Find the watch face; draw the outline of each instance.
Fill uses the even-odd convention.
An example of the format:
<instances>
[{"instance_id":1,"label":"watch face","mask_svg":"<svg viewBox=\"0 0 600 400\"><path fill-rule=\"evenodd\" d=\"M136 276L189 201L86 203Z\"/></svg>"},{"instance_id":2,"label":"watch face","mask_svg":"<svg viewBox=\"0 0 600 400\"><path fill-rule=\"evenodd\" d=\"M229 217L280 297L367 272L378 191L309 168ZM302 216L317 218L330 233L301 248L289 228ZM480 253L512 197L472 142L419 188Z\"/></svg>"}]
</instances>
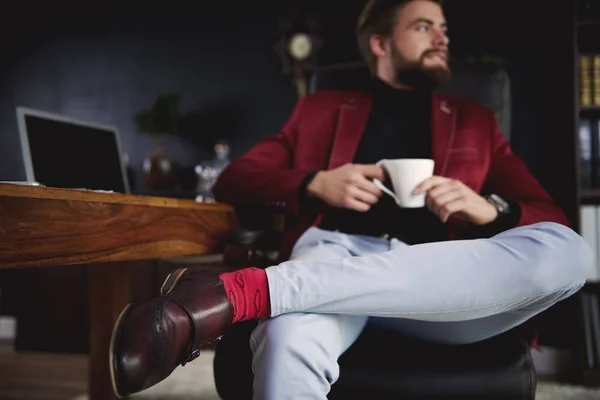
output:
<instances>
[{"instance_id":1,"label":"watch face","mask_svg":"<svg viewBox=\"0 0 600 400\"><path fill-rule=\"evenodd\" d=\"M310 38L307 34L301 33L296 33L289 41L289 52L292 57L299 61L305 60L311 54L312 48L312 43Z\"/></svg>"},{"instance_id":2,"label":"watch face","mask_svg":"<svg viewBox=\"0 0 600 400\"><path fill-rule=\"evenodd\" d=\"M499 196L494 194L490 194L488 198L491 203L496 206L496 207L500 213L505 213L510 211L508 202L507 202Z\"/></svg>"}]
</instances>

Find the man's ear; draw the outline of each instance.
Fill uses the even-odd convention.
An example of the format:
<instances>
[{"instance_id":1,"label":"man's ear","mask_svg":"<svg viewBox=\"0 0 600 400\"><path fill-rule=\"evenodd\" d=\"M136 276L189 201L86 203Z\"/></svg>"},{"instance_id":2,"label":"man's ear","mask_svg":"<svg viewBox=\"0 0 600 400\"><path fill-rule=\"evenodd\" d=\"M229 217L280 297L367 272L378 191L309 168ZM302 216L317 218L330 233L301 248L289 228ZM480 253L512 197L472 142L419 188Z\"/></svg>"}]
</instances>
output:
<instances>
[{"instance_id":1,"label":"man's ear","mask_svg":"<svg viewBox=\"0 0 600 400\"><path fill-rule=\"evenodd\" d=\"M369 45L372 53L377 57L384 57L388 54L389 50L389 39L380 35L375 35L375 34L370 37L369 41Z\"/></svg>"}]
</instances>

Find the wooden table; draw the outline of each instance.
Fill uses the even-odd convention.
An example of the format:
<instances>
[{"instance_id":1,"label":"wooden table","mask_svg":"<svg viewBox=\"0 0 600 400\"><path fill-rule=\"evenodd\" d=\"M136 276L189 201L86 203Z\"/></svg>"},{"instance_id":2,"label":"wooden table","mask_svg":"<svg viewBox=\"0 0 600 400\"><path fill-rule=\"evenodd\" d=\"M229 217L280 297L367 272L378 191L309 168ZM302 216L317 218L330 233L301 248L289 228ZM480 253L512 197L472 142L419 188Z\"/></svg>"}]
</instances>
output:
<instances>
[{"instance_id":1,"label":"wooden table","mask_svg":"<svg viewBox=\"0 0 600 400\"><path fill-rule=\"evenodd\" d=\"M24 185L0 184L0 269L91 264L90 269L90 358L89 391L90 399L115 399L110 383L108 360L108 348L113 325L121 311L131 299L130 283L131 269L130 261L196 255L213 254L220 251L226 234L236 224L233 208L222 204L205 204L187 200L137 196L81 190L73 190Z\"/></svg>"}]
</instances>

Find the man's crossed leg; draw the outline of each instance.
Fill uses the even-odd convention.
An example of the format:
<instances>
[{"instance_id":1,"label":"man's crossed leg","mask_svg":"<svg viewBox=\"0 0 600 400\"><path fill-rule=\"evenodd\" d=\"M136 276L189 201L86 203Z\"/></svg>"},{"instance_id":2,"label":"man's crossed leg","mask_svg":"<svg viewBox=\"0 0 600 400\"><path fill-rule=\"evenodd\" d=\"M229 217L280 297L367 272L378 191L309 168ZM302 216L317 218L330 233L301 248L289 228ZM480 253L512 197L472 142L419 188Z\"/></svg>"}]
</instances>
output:
<instances>
[{"instance_id":1,"label":"man's crossed leg","mask_svg":"<svg viewBox=\"0 0 600 400\"><path fill-rule=\"evenodd\" d=\"M442 242L411 246L398 242L311 229L297 242L292 260L263 270L249 269L219 275L215 272L192 269L179 271L167 282L167 292L159 298L126 309L116 326L111 351L111 365L116 393L127 394L142 390L167 377L177 366L194 358L200 346L220 336L232 321L270 317L259 325L252 336L251 344L254 351L255 391L260 399L309 396L323 399L339 375L337 359L356 339L367 322L382 323L421 339L453 343L467 343L485 339L510 329L576 292L585 283L585 272L593 263L591 250L585 241L571 229L555 223L540 223L509 230L489 239ZM443 335L434 327L444 323Z\"/></svg>"}]
</instances>

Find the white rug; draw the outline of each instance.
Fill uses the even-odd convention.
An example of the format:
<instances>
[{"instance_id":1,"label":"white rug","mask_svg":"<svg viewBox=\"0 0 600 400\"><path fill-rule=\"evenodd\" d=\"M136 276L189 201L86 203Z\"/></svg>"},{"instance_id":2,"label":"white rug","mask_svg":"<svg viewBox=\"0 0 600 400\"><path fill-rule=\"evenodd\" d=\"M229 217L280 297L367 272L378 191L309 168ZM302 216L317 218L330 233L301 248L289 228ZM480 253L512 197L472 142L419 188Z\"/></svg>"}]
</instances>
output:
<instances>
[{"instance_id":1,"label":"white rug","mask_svg":"<svg viewBox=\"0 0 600 400\"><path fill-rule=\"evenodd\" d=\"M129 398L137 400L221 400L216 391L213 376L213 363L214 352L205 349L197 359L183 367L178 367L168 379L166 379L155 386Z\"/></svg>"},{"instance_id":2,"label":"white rug","mask_svg":"<svg viewBox=\"0 0 600 400\"><path fill-rule=\"evenodd\" d=\"M593 389L581 387L563 385L551 382L539 382L535 400L591 400L600 399L600 389Z\"/></svg>"},{"instance_id":3,"label":"white rug","mask_svg":"<svg viewBox=\"0 0 600 400\"><path fill-rule=\"evenodd\" d=\"M213 377L212 367L213 353L205 350L198 359L191 363L187 364L184 368L180 367L167 379L154 387L131 397L136 400L220 400L216 393ZM587 400L600 399L600 390L558 384L550 382L539 382L537 391L536 400Z\"/></svg>"}]
</instances>

